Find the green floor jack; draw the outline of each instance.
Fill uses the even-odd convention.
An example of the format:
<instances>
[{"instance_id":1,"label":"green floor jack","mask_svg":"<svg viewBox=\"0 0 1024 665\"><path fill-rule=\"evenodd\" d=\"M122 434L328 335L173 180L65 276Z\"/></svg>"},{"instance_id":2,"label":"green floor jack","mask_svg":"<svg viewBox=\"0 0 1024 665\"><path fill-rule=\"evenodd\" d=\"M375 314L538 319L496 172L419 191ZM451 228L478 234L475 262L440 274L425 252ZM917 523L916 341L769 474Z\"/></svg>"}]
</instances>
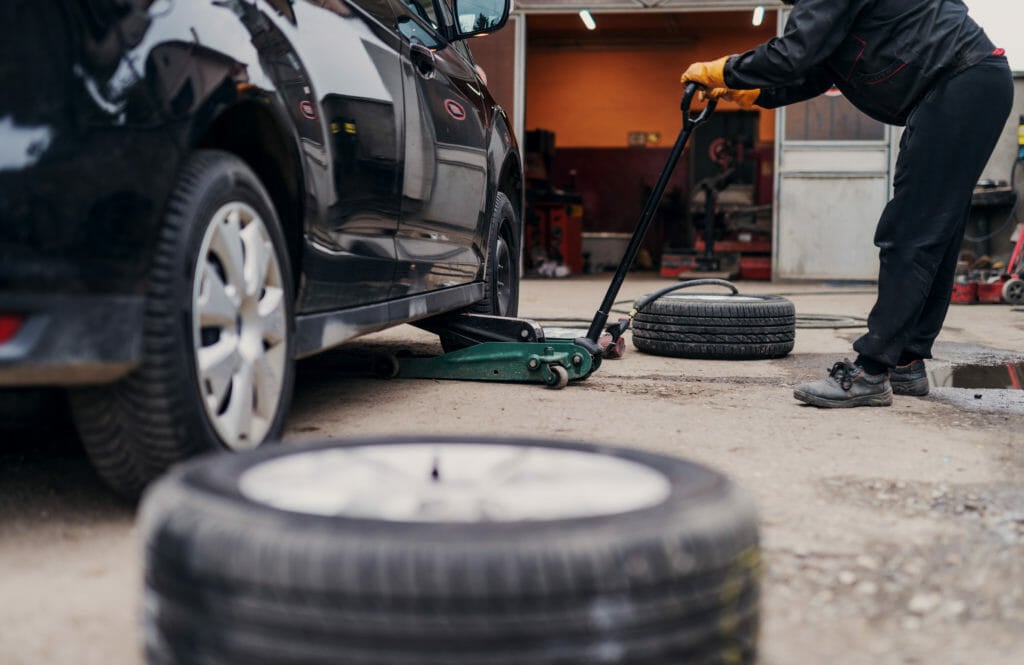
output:
<instances>
[{"instance_id":1,"label":"green floor jack","mask_svg":"<svg viewBox=\"0 0 1024 665\"><path fill-rule=\"evenodd\" d=\"M394 374L400 377L532 383L542 383L553 388L563 388L571 381L585 380L600 367L603 358L621 354L624 342L622 338L636 312L608 326L608 319L616 298L628 272L636 257L671 175L694 129L705 122L714 111L716 103L711 99L700 113L691 113L690 107L699 86L690 82L685 88L681 103L682 127L659 180L647 199L638 224L599 309L595 314L585 337L570 339L548 338L538 322L526 319L462 313L423 324L424 329L444 334L465 347L439 356L397 358Z\"/></svg>"}]
</instances>

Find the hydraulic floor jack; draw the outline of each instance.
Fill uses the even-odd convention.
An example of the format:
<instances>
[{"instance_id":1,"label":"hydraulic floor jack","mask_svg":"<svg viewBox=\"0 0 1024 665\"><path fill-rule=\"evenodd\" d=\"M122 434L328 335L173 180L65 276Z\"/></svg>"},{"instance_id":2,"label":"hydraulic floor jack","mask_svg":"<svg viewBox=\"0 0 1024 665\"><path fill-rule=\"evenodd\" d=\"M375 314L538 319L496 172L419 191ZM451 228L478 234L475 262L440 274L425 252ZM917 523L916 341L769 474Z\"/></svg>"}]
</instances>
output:
<instances>
[{"instance_id":1,"label":"hydraulic floor jack","mask_svg":"<svg viewBox=\"0 0 1024 665\"><path fill-rule=\"evenodd\" d=\"M682 127L662 173L647 200L633 235L603 300L585 336L571 339L549 338L537 322L525 319L473 314L458 314L423 324L425 329L444 334L465 347L439 356L425 357L403 357L396 359L394 374L400 377L534 383L542 383L553 388L563 388L571 381L585 380L600 367L603 358L619 356L624 348L623 336L636 312L608 326L610 313L627 274L637 255L671 175L694 129L705 122L714 111L716 104L713 99L698 113L691 113L690 107L699 86L690 82L685 88L681 103Z\"/></svg>"}]
</instances>

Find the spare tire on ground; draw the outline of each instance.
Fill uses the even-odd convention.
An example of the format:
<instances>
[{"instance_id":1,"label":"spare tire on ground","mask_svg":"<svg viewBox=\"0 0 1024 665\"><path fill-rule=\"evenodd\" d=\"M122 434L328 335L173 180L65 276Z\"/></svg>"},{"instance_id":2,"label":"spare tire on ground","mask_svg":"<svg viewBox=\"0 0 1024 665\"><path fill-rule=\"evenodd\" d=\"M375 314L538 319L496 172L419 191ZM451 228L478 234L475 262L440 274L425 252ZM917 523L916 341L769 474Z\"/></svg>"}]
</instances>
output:
<instances>
[{"instance_id":1,"label":"spare tire on ground","mask_svg":"<svg viewBox=\"0 0 1024 665\"><path fill-rule=\"evenodd\" d=\"M756 510L749 496L722 474L690 462L639 451L579 444L501 439L425 438L369 440L266 447L238 454L201 459L180 466L153 486L142 502L140 522L145 551L144 627L149 664L196 663L394 665L595 665L601 663L640 665L754 663L759 623L760 555Z\"/></svg>"},{"instance_id":2,"label":"spare tire on ground","mask_svg":"<svg viewBox=\"0 0 1024 665\"><path fill-rule=\"evenodd\" d=\"M795 343L795 308L792 302L780 296L766 295L673 294L658 298L640 307L632 323L632 337L634 345L639 351L655 355L702 359L745 360L780 358L791 352Z\"/></svg>"}]
</instances>

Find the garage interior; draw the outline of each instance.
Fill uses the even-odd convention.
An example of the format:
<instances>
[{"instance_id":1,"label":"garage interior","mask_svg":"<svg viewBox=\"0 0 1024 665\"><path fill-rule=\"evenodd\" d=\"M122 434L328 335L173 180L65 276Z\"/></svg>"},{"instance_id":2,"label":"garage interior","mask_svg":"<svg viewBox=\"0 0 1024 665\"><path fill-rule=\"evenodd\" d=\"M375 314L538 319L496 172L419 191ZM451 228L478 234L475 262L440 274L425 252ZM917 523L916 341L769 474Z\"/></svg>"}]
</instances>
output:
<instances>
[{"instance_id":1,"label":"garage interior","mask_svg":"<svg viewBox=\"0 0 1024 665\"><path fill-rule=\"evenodd\" d=\"M595 13L596 30L588 30L578 14L530 13L525 15L525 84L521 141L529 185L524 258L528 271L538 272L559 263L573 274L598 272L614 267L650 190L662 170L681 125L679 75L690 62L743 51L775 35L776 12L767 12L761 25L754 26L749 11L699 12L647 12ZM704 184L718 180L719 213L715 220L715 252L743 251L743 278L770 278L775 112L755 110L749 112L724 102L705 127L697 132L676 169L644 247L639 265L675 277L688 256L704 251ZM487 73L492 91L506 109L513 109L510 65L514 31L508 31L503 45L490 38L472 43L474 55Z\"/></svg>"},{"instance_id":2,"label":"garage interior","mask_svg":"<svg viewBox=\"0 0 1024 665\"><path fill-rule=\"evenodd\" d=\"M543 0L521 0L507 30L471 42L474 57L487 74L490 91L512 117L524 155L529 191L524 253L527 275L556 276L553 265L563 265L561 275L600 272L616 261L661 170L681 125L679 76L689 63L744 51L771 38L779 30L779 11L769 5L759 26L752 21L753 5L716 11L643 8L593 12L596 29L588 30L578 13ZM875 223L890 194L900 130L871 121L836 93L781 110L742 110L726 102L695 135L674 174L637 265L675 279L704 251L704 184L734 168L734 176L718 196L718 213L714 217L714 253L737 259L732 279L873 281L877 274L877 254L872 241ZM977 191L964 247L965 255L1010 256L1013 228L1004 222L1012 212L1014 183L1007 183L1014 156L997 149ZM1005 131L1015 134L1018 110ZM1024 78L1017 76L1018 97L1024 90Z\"/></svg>"}]
</instances>

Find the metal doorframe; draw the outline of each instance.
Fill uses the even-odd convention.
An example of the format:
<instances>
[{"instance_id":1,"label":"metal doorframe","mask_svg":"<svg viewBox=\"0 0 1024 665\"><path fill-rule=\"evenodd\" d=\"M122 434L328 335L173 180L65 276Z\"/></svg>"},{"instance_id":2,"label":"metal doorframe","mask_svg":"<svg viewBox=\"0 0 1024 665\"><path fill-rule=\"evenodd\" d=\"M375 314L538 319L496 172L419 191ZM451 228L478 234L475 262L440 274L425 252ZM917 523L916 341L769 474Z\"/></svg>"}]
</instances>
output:
<instances>
[{"instance_id":1,"label":"metal doorframe","mask_svg":"<svg viewBox=\"0 0 1024 665\"><path fill-rule=\"evenodd\" d=\"M773 212L772 235L772 279L781 274L780 268L781 214L781 201L783 182L786 176L833 179L838 177L863 178L874 178L885 177L890 199L892 194L894 174L902 128L891 126L883 123L884 134L881 140L849 141L786 141L786 107L781 107L776 110L775 127ZM861 148L866 152L886 153L887 170L792 170L783 171L784 161L787 155L787 147L810 151L829 149L850 150ZM791 10L784 8L778 12L778 25L777 32L781 36ZM823 276L807 276L806 279L819 279ZM800 279L795 276L786 276L785 279Z\"/></svg>"}]
</instances>

